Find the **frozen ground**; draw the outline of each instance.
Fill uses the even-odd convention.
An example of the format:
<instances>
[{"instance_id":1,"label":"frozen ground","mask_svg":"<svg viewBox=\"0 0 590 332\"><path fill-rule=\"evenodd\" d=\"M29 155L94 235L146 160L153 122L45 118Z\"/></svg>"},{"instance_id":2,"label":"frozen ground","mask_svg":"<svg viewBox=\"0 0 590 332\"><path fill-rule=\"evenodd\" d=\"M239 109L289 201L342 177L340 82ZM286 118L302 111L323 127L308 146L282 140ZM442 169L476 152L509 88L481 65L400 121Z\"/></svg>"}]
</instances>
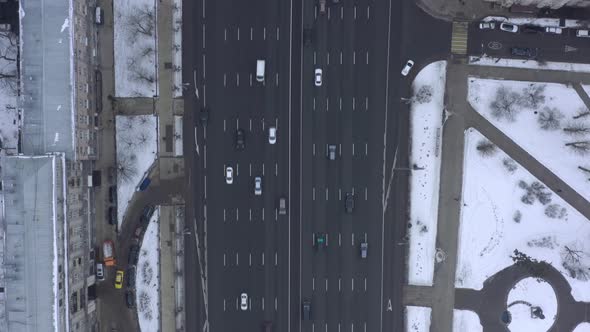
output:
<instances>
[{"instance_id":1,"label":"frozen ground","mask_svg":"<svg viewBox=\"0 0 590 332\"><path fill-rule=\"evenodd\" d=\"M446 61L440 61L428 65L417 75L413 83L413 89L414 93L410 115L412 140L410 157L412 165L419 169L412 171L410 187L411 193L410 221L412 226L409 230L410 242L408 276L410 285L432 285L433 280L435 245L437 224L440 165L440 141L442 134L443 107L446 73Z\"/></svg>"},{"instance_id":2,"label":"frozen ground","mask_svg":"<svg viewBox=\"0 0 590 332\"><path fill-rule=\"evenodd\" d=\"M580 323L574 330L573 332L590 332L590 323L584 322L585 323Z\"/></svg>"},{"instance_id":3,"label":"frozen ground","mask_svg":"<svg viewBox=\"0 0 590 332\"><path fill-rule=\"evenodd\" d=\"M488 22L505 22L520 25L528 24L537 26L548 27L560 27L560 18L545 18L517 17L513 17L509 18L501 16L487 16L481 21ZM586 22L572 19L566 19L565 22L565 27L572 28L586 28L587 24Z\"/></svg>"},{"instance_id":4,"label":"frozen ground","mask_svg":"<svg viewBox=\"0 0 590 332\"><path fill-rule=\"evenodd\" d=\"M508 326L509 330L513 332L532 331L544 332L548 330L554 322L557 314L557 298L552 288L547 282L531 278L525 278L517 283L509 293L507 301L507 306L512 318L511 322ZM531 311L532 307L539 307L545 317L544 319L536 318L532 318Z\"/></svg>"},{"instance_id":5,"label":"frozen ground","mask_svg":"<svg viewBox=\"0 0 590 332\"><path fill-rule=\"evenodd\" d=\"M536 83L469 78L469 102L474 108L535 158L547 167L581 195L590 200L590 123L590 113L582 116L588 110L574 89L561 84L549 83Z\"/></svg>"},{"instance_id":6,"label":"frozen ground","mask_svg":"<svg viewBox=\"0 0 590 332\"><path fill-rule=\"evenodd\" d=\"M137 267L136 286L136 302L137 306L140 330L144 332L152 332L159 331L160 327L160 262L159 215L159 208L157 208L152 216L145 232L141 246Z\"/></svg>"},{"instance_id":7,"label":"frozen ground","mask_svg":"<svg viewBox=\"0 0 590 332\"><path fill-rule=\"evenodd\" d=\"M157 157L157 143L158 139L157 128L157 117L150 115L142 115L138 116L116 116L116 141L117 175L118 225L121 226L130 200L145 174L150 168Z\"/></svg>"},{"instance_id":8,"label":"frozen ground","mask_svg":"<svg viewBox=\"0 0 590 332\"><path fill-rule=\"evenodd\" d=\"M474 312L469 310L463 310L453 309L453 332L482 332L483 328L481 325L478 315Z\"/></svg>"},{"instance_id":9,"label":"frozen ground","mask_svg":"<svg viewBox=\"0 0 590 332\"><path fill-rule=\"evenodd\" d=\"M590 64L589 64L554 62L545 62L541 63L533 60L519 59L515 59L497 58L488 56L478 57L471 56L469 59L469 64L474 65L505 67L533 69L550 70L565 71L582 72L590 72Z\"/></svg>"},{"instance_id":10,"label":"frozen ground","mask_svg":"<svg viewBox=\"0 0 590 332\"><path fill-rule=\"evenodd\" d=\"M174 28L173 29L174 33L173 38L174 39L173 60L174 89L173 93L174 97L182 97L183 93L182 84L182 20L182 0L174 0L173 21Z\"/></svg>"},{"instance_id":11,"label":"frozen ground","mask_svg":"<svg viewBox=\"0 0 590 332\"><path fill-rule=\"evenodd\" d=\"M9 149L16 153L18 138L18 113L16 108L17 88L17 65L16 61L18 48L18 37L10 32L0 31L0 64L0 94L0 137L2 149Z\"/></svg>"},{"instance_id":12,"label":"frozen ground","mask_svg":"<svg viewBox=\"0 0 590 332\"><path fill-rule=\"evenodd\" d=\"M406 306L406 332L427 332L430 330L431 318L431 308L427 307L410 306Z\"/></svg>"},{"instance_id":13,"label":"frozen ground","mask_svg":"<svg viewBox=\"0 0 590 332\"><path fill-rule=\"evenodd\" d=\"M590 223L580 214L542 184L526 170L493 145L474 129L468 129L466 134L463 181L463 205L459 233L457 270L455 285L459 288L481 289L485 280L500 270L513 264L512 256L516 249L536 260L549 262L562 273L571 286L573 297L579 301L590 301L590 286L588 270L590 266L590 244L584 240L590 238Z\"/></svg>"},{"instance_id":14,"label":"frozen ground","mask_svg":"<svg viewBox=\"0 0 590 332\"><path fill-rule=\"evenodd\" d=\"M156 67L157 63L156 22L156 10L155 5L159 1L149 0L121 0L113 2L114 18L114 44L115 78L115 95L119 97L151 97L157 94L157 74Z\"/></svg>"}]
</instances>

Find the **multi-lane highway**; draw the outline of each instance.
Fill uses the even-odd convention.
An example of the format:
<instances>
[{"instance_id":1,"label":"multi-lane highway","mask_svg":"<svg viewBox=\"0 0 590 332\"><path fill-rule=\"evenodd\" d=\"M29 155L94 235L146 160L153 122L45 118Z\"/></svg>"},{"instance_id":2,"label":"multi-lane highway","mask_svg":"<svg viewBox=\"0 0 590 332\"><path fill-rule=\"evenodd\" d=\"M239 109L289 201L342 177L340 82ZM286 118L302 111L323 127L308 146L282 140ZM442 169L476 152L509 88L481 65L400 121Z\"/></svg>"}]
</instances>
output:
<instances>
[{"instance_id":1,"label":"multi-lane highway","mask_svg":"<svg viewBox=\"0 0 590 332\"><path fill-rule=\"evenodd\" d=\"M232 331L258 331L264 322L272 322L273 331L390 331L402 329L401 287L404 279L404 241L407 203L408 117L400 98L409 94L414 71L406 78L399 73L407 57L413 56L419 68L431 54L426 49L440 47L440 40L429 45L411 40L411 34L435 36L428 28L438 24L424 21L419 26L412 18L428 18L409 1L375 0L337 1L327 0L326 12L321 12L318 1L267 0L247 1L223 0L184 1L183 56L183 78L189 88L185 93L185 131L185 146L189 185L194 189L187 199L190 236L187 236L186 267L186 292L187 330ZM264 83L256 80L256 60L265 60ZM279 215L277 208L280 197L286 197L288 214ZM346 194L354 195L354 208L351 213L344 210ZM245 145L241 150L236 145L237 129L244 131ZM254 177L262 177L262 195L255 195ZM302 302L310 303L310 320L303 320ZM271 126L277 128L276 144L269 143L268 131ZM314 83L316 69L322 70L321 84ZM226 167L233 169L233 181L226 181ZM361 243L368 245L366 259L361 256ZM328 146L335 146L334 157L327 154ZM242 306L240 296L247 293L246 305ZM207 123L200 118L205 109L208 113ZM446 28L435 33L449 33Z\"/></svg>"}]
</instances>

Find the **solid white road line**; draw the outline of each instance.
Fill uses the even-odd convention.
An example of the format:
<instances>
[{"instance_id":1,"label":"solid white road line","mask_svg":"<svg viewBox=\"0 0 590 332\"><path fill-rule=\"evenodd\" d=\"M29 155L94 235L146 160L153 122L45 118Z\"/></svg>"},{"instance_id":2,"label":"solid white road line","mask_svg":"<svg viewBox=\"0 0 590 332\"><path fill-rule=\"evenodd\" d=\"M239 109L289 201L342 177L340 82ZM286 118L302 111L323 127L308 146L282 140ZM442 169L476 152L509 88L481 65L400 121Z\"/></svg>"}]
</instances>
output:
<instances>
[{"instance_id":1,"label":"solid white road line","mask_svg":"<svg viewBox=\"0 0 590 332\"><path fill-rule=\"evenodd\" d=\"M352 143L352 156L356 155L355 154L355 145L356 144Z\"/></svg>"},{"instance_id":2,"label":"solid white road line","mask_svg":"<svg viewBox=\"0 0 590 332\"><path fill-rule=\"evenodd\" d=\"M369 53L367 50L366 55L366 63L368 66L369 62Z\"/></svg>"},{"instance_id":3,"label":"solid white road line","mask_svg":"<svg viewBox=\"0 0 590 332\"><path fill-rule=\"evenodd\" d=\"M236 252L236 266L239 266L239 254L240 253Z\"/></svg>"},{"instance_id":4,"label":"solid white road line","mask_svg":"<svg viewBox=\"0 0 590 332\"><path fill-rule=\"evenodd\" d=\"M265 299L266 298L262 297L262 309L264 312L265 303Z\"/></svg>"},{"instance_id":5,"label":"solid white road line","mask_svg":"<svg viewBox=\"0 0 590 332\"><path fill-rule=\"evenodd\" d=\"M315 202L315 187L313 187L312 192L312 198Z\"/></svg>"},{"instance_id":6,"label":"solid white road line","mask_svg":"<svg viewBox=\"0 0 590 332\"><path fill-rule=\"evenodd\" d=\"M328 188L326 188L325 191L325 197L326 201L329 200Z\"/></svg>"},{"instance_id":7,"label":"solid white road line","mask_svg":"<svg viewBox=\"0 0 590 332\"><path fill-rule=\"evenodd\" d=\"M262 221L266 220L265 219L265 209L263 206L262 211Z\"/></svg>"},{"instance_id":8,"label":"solid white road line","mask_svg":"<svg viewBox=\"0 0 590 332\"><path fill-rule=\"evenodd\" d=\"M240 38L240 29L238 26L237 31L237 39L239 42Z\"/></svg>"},{"instance_id":9,"label":"solid white road line","mask_svg":"<svg viewBox=\"0 0 590 332\"><path fill-rule=\"evenodd\" d=\"M313 143L312 148L312 155L315 156L315 143Z\"/></svg>"},{"instance_id":10,"label":"solid white road line","mask_svg":"<svg viewBox=\"0 0 590 332\"><path fill-rule=\"evenodd\" d=\"M329 67L330 63L330 56L329 52L326 53L326 58L327 64Z\"/></svg>"},{"instance_id":11,"label":"solid white road line","mask_svg":"<svg viewBox=\"0 0 590 332\"><path fill-rule=\"evenodd\" d=\"M280 32L279 27L277 27L276 30L276 38L277 42L279 40Z\"/></svg>"},{"instance_id":12,"label":"solid white road line","mask_svg":"<svg viewBox=\"0 0 590 332\"><path fill-rule=\"evenodd\" d=\"M356 102L355 97L353 97L352 100L352 108L353 112L355 110Z\"/></svg>"},{"instance_id":13,"label":"solid white road line","mask_svg":"<svg viewBox=\"0 0 590 332\"><path fill-rule=\"evenodd\" d=\"M226 87L227 85L227 80L226 73L224 73L223 76L223 86Z\"/></svg>"},{"instance_id":14,"label":"solid white road line","mask_svg":"<svg viewBox=\"0 0 590 332\"><path fill-rule=\"evenodd\" d=\"M261 255L262 261L262 266L266 265L265 264L265 255L263 251Z\"/></svg>"},{"instance_id":15,"label":"solid white road line","mask_svg":"<svg viewBox=\"0 0 590 332\"><path fill-rule=\"evenodd\" d=\"M266 40L266 27L264 27L263 30L263 40Z\"/></svg>"},{"instance_id":16,"label":"solid white road line","mask_svg":"<svg viewBox=\"0 0 590 332\"><path fill-rule=\"evenodd\" d=\"M357 8L355 4L354 9L354 16L353 14L355 21L357 17L356 11L357 13Z\"/></svg>"},{"instance_id":17,"label":"solid white road line","mask_svg":"<svg viewBox=\"0 0 590 332\"><path fill-rule=\"evenodd\" d=\"M365 189L365 200L368 200L368 191L366 186Z\"/></svg>"},{"instance_id":18,"label":"solid white road line","mask_svg":"<svg viewBox=\"0 0 590 332\"><path fill-rule=\"evenodd\" d=\"M223 257L223 265L225 268L226 264L226 255L224 252Z\"/></svg>"},{"instance_id":19,"label":"solid white road line","mask_svg":"<svg viewBox=\"0 0 590 332\"><path fill-rule=\"evenodd\" d=\"M237 87L239 87L240 79L239 73L236 73L236 83Z\"/></svg>"},{"instance_id":20,"label":"solid white road line","mask_svg":"<svg viewBox=\"0 0 590 332\"><path fill-rule=\"evenodd\" d=\"M312 290L315 291L315 277L312 277Z\"/></svg>"},{"instance_id":21,"label":"solid white road line","mask_svg":"<svg viewBox=\"0 0 590 332\"><path fill-rule=\"evenodd\" d=\"M249 256L249 266L252 266L252 255L250 251Z\"/></svg>"},{"instance_id":22,"label":"solid white road line","mask_svg":"<svg viewBox=\"0 0 590 332\"><path fill-rule=\"evenodd\" d=\"M368 97L365 97L365 110L368 111L369 106Z\"/></svg>"},{"instance_id":23,"label":"solid white road line","mask_svg":"<svg viewBox=\"0 0 590 332\"><path fill-rule=\"evenodd\" d=\"M329 279L325 278L325 290L327 293L328 289L328 280Z\"/></svg>"},{"instance_id":24,"label":"solid white road line","mask_svg":"<svg viewBox=\"0 0 590 332\"><path fill-rule=\"evenodd\" d=\"M252 75L250 72L249 77L249 83L250 87L252 87L253 83Z\"/></svg>"},{"instance_id":25,"label":"solid white road line","mask_svg":"<svg viewBox=\"0 0 590 332\"><path fill-rule=\"evenodd\" d=\"M253 27L251 27L250 30L250 36L252 42L253 39Z\"/></svg>"},{"instance_id":26,"label":"solid white road line","mask_svg":"<svg viewBox=\"0 0 590 332\"><path fill-rule=\"evenodd\" d=\"M275 250L275 266L279 265L278 264L278 254Z\"/></svg>"},{"instance_id":27,"label":"solid white road line","mask_svg":"<svg viewBox=\"0 0 590 332\"><path fill-rule=\"evenodd\" d=\"M340 187L339 190L339 200L342 200L342 191Z\"/></svg>"},{"instance_id":28,"label":"solid white road line","mask_svg":"<svg viewBox=\"0 0 590 332\"><path fill-rule=\"evenodd\" d=\"M356 63L356 53L357 52L353 51L353 65L357 64Z\"/></svg>"},{"instance_id":29,"label":"solid white road line","mask_svg":"<svg viewBox=\"0 0 590 332\"><path fill-rule=\"evenodd\" d=\"M341 233L338 234L338 239L339 247L341 247Z\"/></svg>"},{"instance_id":30,"label":"solid white road line","mask_svg":"<svg viewBox=\"0 0 590 332\"><path fill-rule=\"evenodd\" d=\"M326 97L326 113L329 109L329 97Z\"/></svg>"},{"instance_id":31,"label":"solid white road line","mask_svg":"<svg viewBox=\"0 0 590 332\"><path fill-rule=\"evenodd\" d=\"M338 281L338 289L340 293L341 290L341 279L339 276Z\"/></svg>"},{"instance_id":32,"label":"solid white road line","mask_svg":"<svg viewBox=\"0 0 590 332\"><path fill-rule=\"evenodd\" d=\"M354 246L354 233L352 233L351 236L351 245Z\"/></svg>"},{"instance_id":33,"label":"solid white road line","mask_svg":"<svg viewBox=\"0 0 590 332\"><path fill-rule=\"evenodd\" d=\"M252 218L252 211L250 207L249 212L249 219L251 222Z\"/></svg>"},{"instance_id":34,"label":"solid white road line","mask_svg":"<svg viewBox=\"0 0 590 332\"><path fill-rule=\"evenodd\" d=\"M354 291L354 278L351 278L351 290Z\"/></svg>"},{"instance_id":35,"label":"solid white road line","mask_svg":"<svg viewBox=\"0 0 590 332\"><path fill-rule=\"evenodd\" d=\"M224 41L227 41L227 28L224 28Z\"/></svg>"},{"instance_id":36,"label":"solid white road line","mask_svg":"<svg viewBox=\"0 0 590 332\"><path fill-rule=\"evenodd\" d=\"M205 24L202 24L202 41L203 49L205 49L205 39L206 41L205 34Z\"/></svg>"},{"instance_id":37,"label":"solid white road line","mask_svg":"<svg viewBox=\"0 0 590 332\"><path fill-rule=\"evenodd\" d=\"M223 299L223 310L225 313L226 309L226 301L227 300Z\"/></svg>"},{"instance_id":38,"label":"solid white road line","mask_svg":"<svg viewBox=\"0 0 590 332\"><path fill-rule=\"evenodd\" d=\"M223 212L223 220L225 223L226 219L226 210L224 207Z\"/></svg>"},{"instance_id":39,"label":"solid white road line","mask_svg":"<svg viewBox=\"0 0 590 332\"><path fill-rule=\"evenodd\" d=\"M236 221L239 221L239 208L236 208Z\"/></svg>"}]
</instances>

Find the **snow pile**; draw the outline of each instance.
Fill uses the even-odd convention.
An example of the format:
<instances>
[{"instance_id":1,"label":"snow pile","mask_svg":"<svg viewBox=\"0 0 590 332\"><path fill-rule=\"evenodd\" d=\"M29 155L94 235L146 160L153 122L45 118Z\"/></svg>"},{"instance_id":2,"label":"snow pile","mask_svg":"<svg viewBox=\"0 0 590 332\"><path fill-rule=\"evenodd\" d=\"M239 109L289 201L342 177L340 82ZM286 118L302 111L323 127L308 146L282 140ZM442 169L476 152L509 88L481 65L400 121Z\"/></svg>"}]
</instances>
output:
<instances>
[{"instance_id":1,"label":"snow pile","mask_svg":"<svg viewBox=\"0 0 590 332\"><path fill-rule=\"evenodd\" d=\"M528 172L474 129L469 129L466 133L463 185L463 204L459 234L457 271L455 285L464 288L481 289L485 280L504 268L512 265L516 250L534 259L547 262L561 272L572 287L572 296L579 301L590 301L590 244L586 241L590 236L590 222L547 188Z\"/></svg>"},{"instance_id":2,"label":"snow pile","mask_svg":"<svg viewBox=\"0 0 590 332\"><path fill-rule=\"evenodd\" d=\"M427 332L430 330L431 318L431 313L432 309L428 307L406 306L405 310L406 314L406 332Z\"/></svg>"},{"instance_id":3,"label":"snow pile","mask_svg":"<svg viewBox=\"0 0 590 332\"><path fill-rule=\"evenodd\" d=\"M489 80L470 77L468 98L470 103L474 108L537 160L543 164L586 199L590 200L590 127L590 113L574 89L561 84Z\"/></svg>"},{"instance_id":4,"label":"snow pile","mask_svg":"<svg viewBox=\"0 0 590 332\"><path fill-rule=\"evenodd\" d=\"M538 62L533 60L498 58L487 56L477 57L471 56L469 59L469 64L474 65L491 66L502 67L521 68L532 69L549 70L562 71L583 72L587 73L590 72L590 64L571 63L553 62Z\"/></svg>"},{"instance_id":5,"label":"snow pile","mask_svg":"<svg viewBox=\"0 0 590 332\"><path fill-rule=\"evenodd\" d=\"M173 97L182 97L182 91L183 93L182 84L182 16L182 0L174 0L173 19L173 29L174 33L173 38L173 78L174 86Z\"/></svg>"},{"instance_id":6,"label":"snow pile","mask_svg":"<svg viewBox=\"0 0 590 332\"><path fill-rule=\"evenodd\" d=\"M507 308L511 315L511 323L507 326L512 332L529 331L547 331L555 321L557 312L557 298L552 288L547 282L533 278L525 278L517 283L509 293L507 301ZM545 319L533 316L532 311L537 307L541 309Z\"/></svg>"},{"instance_id":7,"label":"snow pile","mask_svg":"<svg viewBox=\"0 0 590 332\"><path fill-rule=\"evenodd\" d=\"M573 332L590 332L590 323L584 322L582 323L581 323L575 328Z\"/></svg>"},{"instance_id":8,"label":"snow pile","mask_svg":"<svg viewBox=\"0 0 590 332\"><path fill-rule=\"evenodd\" d=\"M474 312L469 310L463 310L453 309L453 332L482 332L483 328L481 325L478 315Z\"/></svg>"},{"instance_id":9,"label":"snow pile","mask_svg":"<svg viewBox=\"0 0 590 332\"><path fill-rule=\"evenodd\" d=\"M513 17L509 18L501 16L487 16L481 21L486 22L501 22L511 23L517 25L531 25L545 27L561 27L559 18L543 18L521 17ZM570 28L587 28L588 26L587 22L585 21L571 19L567 19L563 27Z\"/></svg>"},{"instance_id":10,"label":"snow pile","mask_svg":"<svg viewBox=\"0 0 590 332\"><path fill-rule=\"evenodd\" d=\"M0 54L4 56L0 56L0 148L13 150L16 154L18 139L18 129L19 125L18 121L17 102L17 92L18 88L17 69L18 36L8 31L0 31Z\"/></svg>"},{"instance_id":11,"label":"snow pile","mask_svg":"<svg viewBox=\"0 0 590 332\"><path fill-rule=\"evenodd\" d=\"M141 115L139 116L117 116L116 119L117 185L118 189L117 197L118 203L118 225L121 225L125 215L128 204L131 199L136 188L157 157L157 144L158 140L157 125L157 117L152 115Z\"/></svg>"},{"instance_id":12,"label":"snow pile","mask_svg":"<svg viewBox=\"0 0 590 332\"><path fill-rule=\"evenodd\" d=\"M151 97L157 95L157 71L156 12L155 4L159 2L152 0L120 0L113 2L114 18L115 95L119 97Z\"/></svg>"},{"instance_id":13,"label":"snow pile","mask_svg":"<svg viewBox=\"0 0 590 332\"><path fill-rule=\"evenodd\" d=\"M408 272L409 284L416 285L432 285L433 280L435 245L437 226L439 183L441 155L440 150L440 141L442 137L443 104L446 75L446 61L439 61L426 66L416 77L413 83L414 95L411 100L412 104L410 115L412 140L410 162L416 169L412 171L410 180L411 196L410 221L412 226L409 230L410 243L409 250L409 262Z\"/></svg>"},{"instance_id":14,"label":"snow pile","mask_svg":"<svg viewBox=\"0 0 590 332\"><path fill-rule=\"evenodd\" d=\"M160 325L160 262L159 249L160 245L159 232L159 208L157 208L151 218L142 241L137 267L136 286L136 301L139 321L140 331L159 331Z\"/></svg>"}]
</instances>

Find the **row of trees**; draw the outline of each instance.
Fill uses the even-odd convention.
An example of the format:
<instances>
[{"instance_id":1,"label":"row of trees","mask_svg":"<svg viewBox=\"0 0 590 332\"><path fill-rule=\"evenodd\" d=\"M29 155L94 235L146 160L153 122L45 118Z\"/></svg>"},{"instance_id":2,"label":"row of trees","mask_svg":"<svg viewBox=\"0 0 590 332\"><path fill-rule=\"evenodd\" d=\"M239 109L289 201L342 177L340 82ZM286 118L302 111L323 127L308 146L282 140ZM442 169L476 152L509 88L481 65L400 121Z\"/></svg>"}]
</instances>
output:
<instances>
[{"instance_id":1,"label":"row of trees","mask_svg":"<svg viewBox=\"0 0 590 332\"><path fill-rule=\"evenodd\" d=\"M0 31L0 88L10 94L16 96L18 91L18 78L17 67L18 45L18 36L10 31Z\"/></svg>"}]
</instances>

